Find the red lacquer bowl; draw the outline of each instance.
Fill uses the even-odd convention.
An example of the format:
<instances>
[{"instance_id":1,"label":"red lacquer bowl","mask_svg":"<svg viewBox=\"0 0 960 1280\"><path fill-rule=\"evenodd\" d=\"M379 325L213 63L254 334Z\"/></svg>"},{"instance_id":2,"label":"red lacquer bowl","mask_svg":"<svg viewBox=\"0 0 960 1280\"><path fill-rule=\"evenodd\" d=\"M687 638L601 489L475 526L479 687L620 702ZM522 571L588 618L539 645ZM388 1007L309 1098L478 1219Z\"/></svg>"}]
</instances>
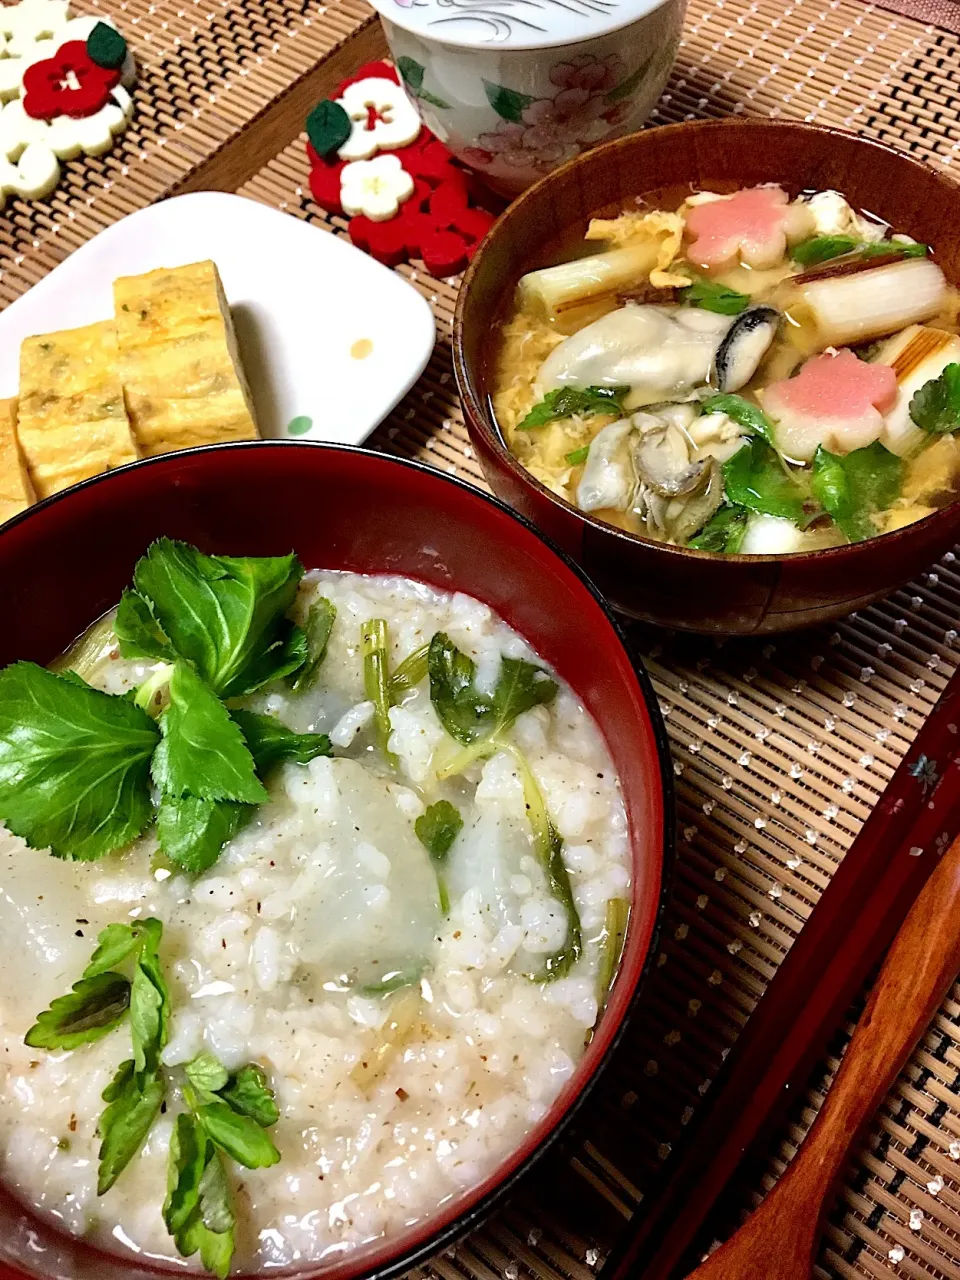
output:
<instances>
[{"instance_id":1,"label":"red lacquer bowl","mask_svg":"<svg viewBox=\"0 0 960 1280\"><path fill-rule=\"evenodd\" d=\"M274 556L296 550L306 567L404 575L478 597L500 613L575 690L602 728L621 781L631 837L635 889L623 962L605 1011L579 1067L548 1114L519 1148L481 1185L388 1243L376 1243L328 1264L278 1270L271 1273L338 1280L398 1273L475 1224L569 1123L619 1036L650 955L663 899L664 868L672 837L671 776L663 726L648 677L633 665L610 613L588 580L529 525L496 501L427 467L360 450L309 443L252 443L198 449L132 465L74 487L24 513L0 532L0 589L5 624L0 629L0 667L20 658L47 663L118 599L140 554L160 534L190 541L209 553ZM0 1191L0 1280L29 1276L73 1280L137 1280L158 1274L155 1267L107 1255L56 1232Z\"/></svg>"},{"instance_id":2,"label":"red lacquer bowl","mask_svg":"<svg viewBox=\"0 0 960 1280\"><path fill-rule=\"evenodd\" d=\"M582 253L582 237L591 216L614 214L635 197L665 188L726 190L763 183L780 183L793 195L805 190L838 189L857 207L888 221L892 228L933 246L935 259L953 284L960 285L960 188L944 175L895 150L847 132L797 123L734 120L689 123L647 130L590 151L538 182L511 205L481 244L459 292L454 331L455 374L473 444L493 490L542 529L581 564L617 610L635 618L694 631L727 634L775 633L833 619L883 596L920 572L960 538L960 502L898 531L855 545L789 556L727 556L670 546L618 529L571 506L537 481L507 449L490 410L496 319L508 313L516 284L524 273Z\"/></svg>"}]
</instances>

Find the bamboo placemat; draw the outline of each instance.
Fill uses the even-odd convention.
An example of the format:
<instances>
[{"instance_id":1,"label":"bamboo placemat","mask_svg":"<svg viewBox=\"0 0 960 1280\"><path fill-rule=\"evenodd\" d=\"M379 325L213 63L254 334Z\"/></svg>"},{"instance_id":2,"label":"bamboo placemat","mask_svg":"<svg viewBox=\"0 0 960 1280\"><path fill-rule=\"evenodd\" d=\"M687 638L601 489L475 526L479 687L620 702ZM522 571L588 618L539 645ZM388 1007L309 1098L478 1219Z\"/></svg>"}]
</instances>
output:
<instances>
[{"instance_id":1,"label":"bamboo placemat","mask_svg":"<svg viewBox=\"0 0 960 1280\"><path fill-rule=\"evenodd\" d=\"M651 669L670 732L679 803L678 859L674 894L652 980L630 1032L566 1147L528 1178L508 1209L421 1272L441 1280L590 1280L630 1215L656 1188L671 1150L705 1097L719 1064L956 665L960 644L960 564L951 553L913 586L835 626L781 639L725 643L639 631L632 637ZM378 26L361 0L104 0L135 48L142 72L135 122L120 145L101 160L74 162L48 203L10 203L0 223L0 304L13 299L100 227L164 194L207 186L235 190L342 235L343 223L322 214L309 198L303 136L296 138L309 105L358 64L384 52ZM943 166L959 165L957 36L854 0L691 0L677 68L653 118L655 123L739 113L833 123L882 139ZM960 1280L960 986L954 991L891 1096L850 1176L820 1260L820 1273L829 1277L942 1276ZM439 343L424 377L370 441L377 449L420 458L476 484L484 483L466 437L452 379L449 342L457 281L440 282L413 267L400 270L432 303L438 322ZM769 1166L773 1177L819 1101L816 1091Z\"/></svg>"}]
</instances>

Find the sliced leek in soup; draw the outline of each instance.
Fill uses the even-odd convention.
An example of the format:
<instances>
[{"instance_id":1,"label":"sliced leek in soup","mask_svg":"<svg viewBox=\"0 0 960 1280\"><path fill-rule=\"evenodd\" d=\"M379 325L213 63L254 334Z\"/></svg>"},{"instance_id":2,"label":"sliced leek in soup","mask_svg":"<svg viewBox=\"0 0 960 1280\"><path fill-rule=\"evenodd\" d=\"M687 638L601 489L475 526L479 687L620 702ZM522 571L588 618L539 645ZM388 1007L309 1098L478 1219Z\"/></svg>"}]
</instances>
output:
<instances>
[{"instance_id":1,"label":"sliced leek in soup","mask_svg":"<svg viewBox=\"0 0 960 1280\"><path fill-rule=\"evenodd\" d=\"M501 330L492 397L496 418L509 448L537 480L580 510L629 532L709 552L778 555L840 546L898 529L954 501L960 490L960 294L947 282L931 248L857 210L837 191L808 192L791 200L780 186L766 185L721 194L704 190L657 202L637 200L629 211L590 221L583 254L527 274L519 282L512 314Z\"/></svg>"}]
</instances>

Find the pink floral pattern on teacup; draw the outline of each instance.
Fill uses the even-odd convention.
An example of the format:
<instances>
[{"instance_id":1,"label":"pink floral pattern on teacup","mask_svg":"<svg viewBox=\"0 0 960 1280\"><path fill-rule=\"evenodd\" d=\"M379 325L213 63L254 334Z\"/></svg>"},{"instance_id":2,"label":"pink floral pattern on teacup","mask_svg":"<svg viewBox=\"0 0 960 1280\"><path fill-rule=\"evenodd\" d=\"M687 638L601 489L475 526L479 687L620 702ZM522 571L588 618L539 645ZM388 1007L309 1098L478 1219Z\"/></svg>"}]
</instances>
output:
<instances>
[{"instance_id":1,"label":"pink floral pattern on teacup","mask_svg":"<svg viewBox=\"0 0 960 1280\"><path fill-rule=\"evenodd\" d=\"M615 53L601 59L590 53L555 63L548 77L558 90L553 96L537 98L505 90L505 100L516 119L502 119L496 130L480 134L475 145L464 149L461 154L466 163L483 168L498 164L537 175L544 173L580 153L583 148L599 141L627 118L631 103L622 100L632 88L639 87L640 74L636 73L626 80L624 63Z\"/></svg>"}]
</instances>

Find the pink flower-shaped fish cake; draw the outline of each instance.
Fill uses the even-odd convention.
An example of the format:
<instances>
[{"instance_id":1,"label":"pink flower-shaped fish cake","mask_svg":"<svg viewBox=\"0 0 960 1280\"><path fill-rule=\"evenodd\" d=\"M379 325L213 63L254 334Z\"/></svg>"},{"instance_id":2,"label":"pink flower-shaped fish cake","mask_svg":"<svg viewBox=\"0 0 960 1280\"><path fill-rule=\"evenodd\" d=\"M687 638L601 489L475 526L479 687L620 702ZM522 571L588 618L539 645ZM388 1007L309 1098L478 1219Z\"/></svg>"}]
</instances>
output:
<instances>
[{"instance_id":1,"label":"pink flower-shaped fish cake","mask_svg":"<svg viewBox=\"0 0 960 1280\"><path fill-rule=\"evenodd\" d=\"M760 269L774 266L784 258L788 241L792 242L809 232L810 215L803 206L789 204L787 193L777 186L760 186L739 191L732 195L697 204L686 216L686 228L691 241L686 254L692 262L708 271L735 264L738 258L747 265Z\"/></svg>"},{"instance_id":2,"label":"pink flower-shaped fish cake","mask_svg":"<svg viewBox=\"0 0 960 1280\"><path fill-rule=\"evenodd\" d=\"M807 361L796 376L772 384L763 392L763 407L776 424L776 444L790 458L810 461L820 443L833 454L844 454L869 445L881 436L884 424L883 413L891 408L897 396L896 374L890 366L862 361L848 348L828 351Z\"/></svg>"}]
</instances>

